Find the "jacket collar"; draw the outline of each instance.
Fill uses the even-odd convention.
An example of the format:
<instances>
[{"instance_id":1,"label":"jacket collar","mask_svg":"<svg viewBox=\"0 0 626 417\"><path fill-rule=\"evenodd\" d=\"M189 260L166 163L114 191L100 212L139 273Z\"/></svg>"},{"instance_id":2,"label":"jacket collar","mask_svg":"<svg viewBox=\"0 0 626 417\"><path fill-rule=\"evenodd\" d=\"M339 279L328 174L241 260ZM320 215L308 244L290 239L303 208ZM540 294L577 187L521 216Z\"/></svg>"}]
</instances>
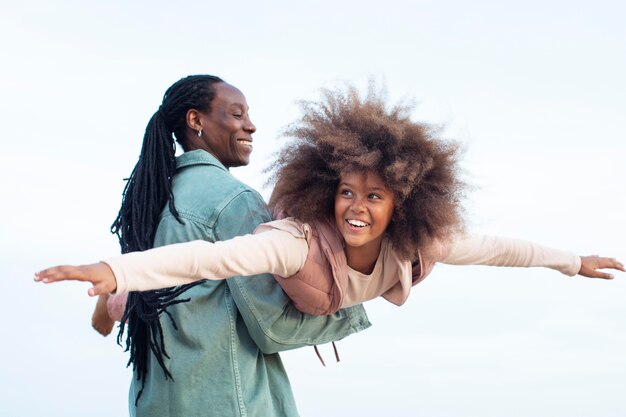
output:
<instances>
[{"instance_id":1,"label":"jacket collar","mask_svg":"<svg viewBox=\"0 0 626 417\"><path fill-rule=\"evenodd\" d=\"M176 166L177 170L186 167L196 165L211 165L221 169L228 172L228 170L215 156L204 150L198 149L191 151L185 152L176 158Z\"/></svg>"}]
</instances>

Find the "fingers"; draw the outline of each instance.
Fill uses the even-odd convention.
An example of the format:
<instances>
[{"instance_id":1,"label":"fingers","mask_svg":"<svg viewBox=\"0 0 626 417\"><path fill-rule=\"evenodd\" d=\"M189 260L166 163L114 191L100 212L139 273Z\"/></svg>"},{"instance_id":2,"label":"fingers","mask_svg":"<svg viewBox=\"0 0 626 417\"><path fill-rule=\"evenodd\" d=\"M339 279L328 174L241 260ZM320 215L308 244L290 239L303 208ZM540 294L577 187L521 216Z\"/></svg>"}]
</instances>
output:
<instances>
[{"instance_id":1,"label":"fingers","mask_svg":"<svg viewBox=\"0 0 626 417\"><path fill-rule=\"evenodd\" d=\"M55 282L66 281L93 281L91 270L91 265L71 266L73 265L64 265L45 269L35 274L34 280L37 282L42 282L47 284ZM96 285L88 290L88 295L93 296L106 293L101 285Z\"/></svg>"},{"instance_id":2,"label":"fingers","mask_svg":"<svg viewBox=\"0 0 626 417\"><path fill-rule=\"evenodd\" d=\"M50 283L69 280L80 281L88 281L93 283L93 287L88 290L88 295L93 296L114 292L117 287L114 273L106 263L101 262L87 265L73 266L67 265L54 267L43 270L35 274L35 282Z\"/></svg>"},{"instance_id":3,"label":"fingers","mask_svg":"<svg viewBox=\"0 0 626 417\"><path fill-rule=\"evenodd\" d=\"M613 279L614 275L610 273L599 271L599 269L613 269L621 271L625 271L623 263L619 262L614 258L600 257L596 255L591 256L585 256L581 257L581 268L579 274L590 278Z\"/></svg>"},{"instance_id":4,"label":"fingers","mask_svg":"<svg viewBox=\"0 0 626 417\"><path fill-rule=\"evenodd\" d=\"M92 297L97 296L108 294L112 291L111 286L104 283L97 283L92 287L88 289L88 295Z\"/></svg>"},{"instance_id":5,"label":"fingers","mask_svg":"<svg viewBox=\"0 0 626 417\"><path fill-rule=\"evenodd\" d=\"M113 329L114 323L110 326L108 326L96 325L92 324L93 329L103 336L107 336L111 333Z\"/></svg>"},{"instance_id":6,"label":"fingers","mask_svg":"<svg viewBox=\"0 0 626 417\"><path fill-rule=\"evenodd\" d=\"M614 269L619 270L623 272L626 272L626 270L624 264L618 261L614 258L610 258L610 259L612 263L611 267Z\"/></svg>"},{"instance_id":7,"label":"fingers","mask_svg":"<svg viewBox=\"0 0 626 417\"><path fill-rule=\"evenodd\" d=\"M598 257L594 257L595 262L595 269L613 269L617 270L624 271L624 265L618 261L614 258Z\"/></svg>"},{"instance_id":8,"label":"fingers","mask_svg":"<svg viewBox=\"0 0 626 417\"><path fill-rule=\"evenodd\" d=\"M582 266L579 272L579 275L584 276L590 278L598 278L605 279L609 280L615 278L612 274L601 271L599 271L593 268L586 266Z\"/></svg>"},{"instance_id":9,"label":"fingers","mask_svg":"<svg viewBox=\"0 0 626 417\"><path fill-rule=\"evenodd\" d=\"M64 265L45 269L39 272L35 273L35 278L33 279L37 282L49 283L68 280L85 281L89 279L85 271L85 266L80 266Z\"/></svg>"},{"instance_id":10,"label":"fingers","mask_svg":"<svg viewBox=\"0 0 626 417\"><path fill-rule=\"evenodd\" d=\"M607 273L600 271L594 270L586 276L593 278L598 278L610 280L614 278L614 275L609 273Z\"/></svg>"}]
</instances>

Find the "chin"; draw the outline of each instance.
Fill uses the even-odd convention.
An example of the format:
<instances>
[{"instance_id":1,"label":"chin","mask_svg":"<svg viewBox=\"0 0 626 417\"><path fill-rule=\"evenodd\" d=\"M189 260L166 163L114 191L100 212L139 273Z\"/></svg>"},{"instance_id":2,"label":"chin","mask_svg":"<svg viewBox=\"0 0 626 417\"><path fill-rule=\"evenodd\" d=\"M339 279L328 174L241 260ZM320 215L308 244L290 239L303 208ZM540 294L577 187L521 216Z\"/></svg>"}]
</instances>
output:
<instances>
[{"instance_id":1,"label":"chin","mask_svg":"<svg viewBox=\"0 0 626 417\"><path fill-rule=\"evenodd\" d=\"M245 166L249 164L250 160L250 154L248 153L249 154L238 155L237 158L238 162L238 166Z\"/></svg>"},{"instance_id":2,"label":"chin","mask_svg":"<svg viewBox=\"0 0 626 417\"><path fill-rule=\"evenodd\" d=\"M247 166L249 163L249 158L247 159L241 159L233 162L228 166L234 168L238 167Z\"/></svg>"}]
</instances>

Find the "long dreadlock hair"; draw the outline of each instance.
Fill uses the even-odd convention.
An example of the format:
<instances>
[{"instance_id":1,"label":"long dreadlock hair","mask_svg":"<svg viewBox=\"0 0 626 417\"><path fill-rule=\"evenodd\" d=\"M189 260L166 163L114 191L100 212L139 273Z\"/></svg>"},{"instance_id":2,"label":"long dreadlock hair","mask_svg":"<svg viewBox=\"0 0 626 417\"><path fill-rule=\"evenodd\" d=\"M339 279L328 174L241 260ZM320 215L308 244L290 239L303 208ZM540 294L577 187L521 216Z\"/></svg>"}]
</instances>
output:
<instances>
[{"instance_id":1,"label":"long dreadlock hair","mask_svg":"<svg viewBox=\"0 0 626 417\"><path fill-rule=\"evenodd\" d=\"M111 227L111 232L118 236L122 253L146 250L152 248L161 213L166 205L177 220L183 223L175 206L172 190L172 180L176 167L175 157L176 141L186 149L186 117L188 110L209 111L211 103L215 96L215 85L224 81L218 77L209 75L192 75L181 79L168 88L158 109L150 119L146 128L139 159L125 185L121 207L117 217ZM172 316L166 311L167 307L190 300L176 297L201 281L187 285L145 292L131 292L128 297L117 340L120 345L127 326L126 351L130 351L129 367L132 363L137 380L143 382L136 399L135 406L143 391L148 370L148 348L152 351L166 378L174 379L165 364L165 358L169 358L164 345L164 339L159 317L164 312L170 319L174 328L177 328Z\"/></svg>"}]
</instances>

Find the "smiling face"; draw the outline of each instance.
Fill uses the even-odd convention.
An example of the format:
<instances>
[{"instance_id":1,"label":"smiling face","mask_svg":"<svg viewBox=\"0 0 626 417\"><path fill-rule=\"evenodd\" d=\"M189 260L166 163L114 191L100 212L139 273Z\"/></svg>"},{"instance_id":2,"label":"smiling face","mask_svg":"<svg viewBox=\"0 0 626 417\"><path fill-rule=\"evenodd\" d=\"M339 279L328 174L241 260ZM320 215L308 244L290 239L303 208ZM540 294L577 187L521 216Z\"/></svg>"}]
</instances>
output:
<instances>
[{"instance_id":1,"label":"smiling face","mask_svg":"<svg viewBox=\"0 0 626 417\"><path fill-rule=\"evenodd\" d=\"M202 129L201 137L193 138L193 144L189 149L204 149L213 155L228 168L247 165L252 151L252 135L256 130L249 117L247 102L244 95L236 88L226 83L217 83L215 87L215 96L211 103L211 109L207 112L198 112L198 128Z\"/></svg>"},{"instance_id":2,"label":"smiling face","mask_svg":"<svg viewBox=\"0 0 626 417\"><path fill-rule=\"evenodd\" d=\"M374 172L351 172L342 174L335 197L335 218L338 229L344 239L348 264L353 268L365 273L371 272L380 251L382 239L392 217L394 208L393 193L386 185L380 176Z\"/></svg>"}]
</instances>

